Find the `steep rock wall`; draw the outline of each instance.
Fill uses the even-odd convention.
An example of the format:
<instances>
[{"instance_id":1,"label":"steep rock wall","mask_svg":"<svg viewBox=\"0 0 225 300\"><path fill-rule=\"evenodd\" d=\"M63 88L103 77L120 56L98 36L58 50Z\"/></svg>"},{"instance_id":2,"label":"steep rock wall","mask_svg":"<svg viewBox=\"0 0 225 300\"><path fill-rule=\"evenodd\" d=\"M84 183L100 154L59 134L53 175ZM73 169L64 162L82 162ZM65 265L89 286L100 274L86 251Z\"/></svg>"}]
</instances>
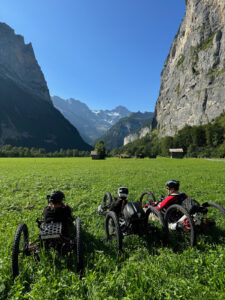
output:
<instances>
[{"instance_id":1,"label":"steep rock wall","mask_svg":"<svg viewBox=\"0 0 225 300\"><path fill-rule=\"evenodd\" d=\"M186 13L181 25L172 45L161 75L161 85L158 99L156 105L155 112L157 124L159 131L162 136L169 135L173 135L187 124L191 126L195 125L204 124L213 121L216 117L222 113L225 108L225 0L186 0Z\"/></svg>"},{"instance_id":2,"label":"steep rock wall","mask_svg":"<svg viewBox=\"0 0 225 300\"><path fill-rule=\"evenodd\" d=\"M19 35L15 35L14 31L6 24L0 22L0 147L6 144L10 144L16 146L44 148L48 151L54 151L62 148L65 149L92 150L92 147L84 142L76 128L72 126L52 104L49 94L48 88L42 72L35 58L31 44L25 45L23 37Z\"/></svg>"},{"instance_id":3,"label":"steep rock wall","mask_svg":"<svg viewBox=\"0 0 225 300\"><path fill-rule=\"evenodd\" d=\"M6 24L0 22L0 73L4 78L9 79L14 82L21 88L27 91L32 94L32 95L47 101L51 103L49 92L44 76L36 59L34 53L31 43L27 44L24 43L24 38L20 35L16 35L13 29Z\"/></svg>"}]
</instances>

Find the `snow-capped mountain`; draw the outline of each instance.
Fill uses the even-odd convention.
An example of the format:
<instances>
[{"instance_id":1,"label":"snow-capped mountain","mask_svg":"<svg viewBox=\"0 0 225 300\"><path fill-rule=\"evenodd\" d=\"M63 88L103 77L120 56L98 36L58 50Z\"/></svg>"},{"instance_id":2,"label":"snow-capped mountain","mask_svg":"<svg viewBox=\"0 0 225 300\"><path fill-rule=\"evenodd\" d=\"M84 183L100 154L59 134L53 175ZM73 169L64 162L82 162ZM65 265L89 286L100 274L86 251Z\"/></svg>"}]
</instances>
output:
<instances>
[{"instance_id":1,"label":"snow-capped mountain","mask_svg":"<svg viewBox=\"0 0 225 300\"><path fill-rule=\"evenodd\" d=\"M112 110L90 110L87 105L78 100L71 98L65 100L57 96L51 97L53 104L64 116L67 119L77 128L82 136L86 142L91 143L97 140L101 136L110 128L120 119L127 116L131 113L128 109L122 106L119 106Z\"/></svg>"},{"instance_id":2,"label":"snow-capped mountain","mask_svg":"<svg viewBox=\"0 0 225 300\"><path fill-rule=\"evenodd\" d=\"M118 120L129 115L131 112L126 108L122 106L117 106L115 109L111 110L93 110L92 112L97 116L105 122L109 124L109 128L115 124Z\"/></svg>"}]
</instances>

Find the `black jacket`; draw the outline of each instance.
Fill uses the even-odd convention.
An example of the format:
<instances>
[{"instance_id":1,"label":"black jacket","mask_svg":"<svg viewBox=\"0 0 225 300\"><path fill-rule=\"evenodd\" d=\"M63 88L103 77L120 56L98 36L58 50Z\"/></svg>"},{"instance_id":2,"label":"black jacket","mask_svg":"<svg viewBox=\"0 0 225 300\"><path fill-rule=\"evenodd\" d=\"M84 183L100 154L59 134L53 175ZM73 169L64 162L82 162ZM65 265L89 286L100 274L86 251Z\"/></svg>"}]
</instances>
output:
<instances>
[{"instance_id":1,"label":"black jacket","mask_svg":"<svg viewBox=\"0 0 225 300\"><path fill-rule=\"evenodd\" d=\"M46 206L43 211L42 216L43 214L43 220L45 223L56 222L61 222L62 224L62 231L63 235L69 236L73 236L74 234L74 227L72 214L72 210L70 206L66 205L62 205L61 207L57 207L55 208L50 206Z\"/></svg>"},{"instance_id":2,"label":"black jacket","mask_svg":"<svg viewBox=\"0 0 225 300\"><path fill-rule=\"evenodd\" d=\"M42 214L44 218L44 222L48 223L53 222L60 222L64 223L65 222L72 221L72 208L66 205L61 206L63 207L57 207L55 208L50 206L46 206L44 209Z\"/></svg>"},{"instance_id":3,"label":"black jacket","mask_svg":"<svg viewBox=\"0 0 225 300\"><path fill-rule=\"evenodd\" d=\"M122 211L124 207L127 203L127 200L118 199L116 200L111 204L110 211L114 211L118 216L121 212L122 214Z\"/></svg>"}]
</instances>

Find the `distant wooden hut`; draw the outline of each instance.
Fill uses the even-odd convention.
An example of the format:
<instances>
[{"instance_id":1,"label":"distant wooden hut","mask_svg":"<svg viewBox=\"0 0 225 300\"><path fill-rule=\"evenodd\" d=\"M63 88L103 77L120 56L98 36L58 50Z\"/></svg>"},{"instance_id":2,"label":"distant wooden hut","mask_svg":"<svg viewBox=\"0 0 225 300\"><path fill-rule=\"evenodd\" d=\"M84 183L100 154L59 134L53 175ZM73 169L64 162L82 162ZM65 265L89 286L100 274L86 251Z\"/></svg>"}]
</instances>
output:
<instances>
[{"instance_id":1,"label":"distant wooden hut","mask_svg":"<svg viewBox=\"0 0 225 300\"><path fill-rule=\"evenodd\" d=\"M124 158L122 159L127 158L131 158L131 155L130 155L126 153L122 153L121 155L120 153L120 158Z\"/></svg>"},{"instance_id":2,"label":"distant wooden hut","mask_svg":"<svg viewBox=\"0 0 225 300\"><path fill-rule=\"evenodd\" d=\"M94 151L91 151L91 154L92 160L98 160L105 159L105 156L103 155L99 155L96 150L92 150Z\"/></svg>"},{"instance_id":3,"label":"distant wooden hut","mask_svg":"<svg viewBox=\"0 0 225 300\"><path fill-rule=\"evenodd\" d=\"M184 154L183 152L184 152L182 148L178 148L176 149L169 149L171 159L172 158L183 158Z\"/></svg>"}]
</instances>

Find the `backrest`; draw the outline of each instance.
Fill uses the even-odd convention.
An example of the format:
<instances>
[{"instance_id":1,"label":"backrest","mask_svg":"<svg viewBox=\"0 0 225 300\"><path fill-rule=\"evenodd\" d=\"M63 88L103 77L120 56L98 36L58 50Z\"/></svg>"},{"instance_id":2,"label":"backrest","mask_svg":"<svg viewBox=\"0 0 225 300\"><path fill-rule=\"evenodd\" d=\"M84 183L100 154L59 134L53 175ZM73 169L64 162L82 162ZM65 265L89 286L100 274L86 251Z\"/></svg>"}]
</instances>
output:
<instances>
[{"instance_id":1,"label":"backrest","mask_svg":"<svg viewBox=\"0 0 225 300\"><path fill-rule=\"evenodd\" d=\"M40 231L39 235L42 240L52 239L56 239L61 237L62 233L62 223L60 222L52 222L50 223L42 223L40 227L41 231Z\"/></svg>"},{"instance_id":2,"label":"backrest","mask_svg":"<svg viewBox=\"0 0 225 300\"><path fill-rule=\"evenodd\" d=\"M200 206L200 205L194 198L188 197L181 202L182 207L183 207L191 214L192 214L198 211L198 209Z\"/></svg>"},{"instance_id":3,"label":"backrest","mask_svg":"<svg viewBox=\"0 0 225 300\"><path fill-rule=\"evenodd\" d=\"M185 199L186 198L186 194L182 192L183 193L181 193L177 195L173 196L174 198L173 203L172 201L171 206L173 204L177 204L182 205L182 203ZM170 196L172 197L172 195Z\"/></svg>"},{"instance_id":4,"label":"backrest","mask_svg":"<svg viewBox=\"0 0 225 300\"><path fill-rule=\"evenodd\" d=\"M126 221L128 222L145 218L145 213L140 202L128 202L125 206L123 210L123 214Z\"/></svg>"}]
</instances>

